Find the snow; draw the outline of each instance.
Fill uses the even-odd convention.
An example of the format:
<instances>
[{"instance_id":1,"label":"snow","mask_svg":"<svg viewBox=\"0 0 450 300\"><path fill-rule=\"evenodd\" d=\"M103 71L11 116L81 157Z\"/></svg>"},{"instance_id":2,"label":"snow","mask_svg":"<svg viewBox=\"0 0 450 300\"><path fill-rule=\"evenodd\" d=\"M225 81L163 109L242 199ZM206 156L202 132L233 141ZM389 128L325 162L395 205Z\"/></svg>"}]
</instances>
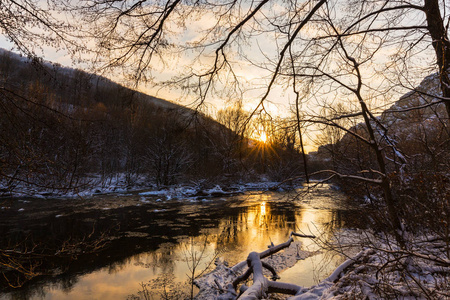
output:
<instances>
[{"instance_id":1,"label":"snow","mask_svg":"<svg viewBox=\"0 0 450 300\"><path fill-rule=\"evenodd\" d=\"M210 299L222 299L219 297L227 295L225 289L237 276L244 273L247 265L247 261L243 261L237 264L232 267L228 267L226 261L216 261L216 268L211 272L196 280L195 284L199 287L200 291L196 297L197 300ZM316 254L318 252L312 252L301 250L299 250L302 243L299 241L293 241L290 246L282 251L265 258L261 260L276 268L275 269L278 273L295 265L298 260L306 258ZM265 275L269 276L271 272L267 272Z\"/></svg>"},{"instance_id":2,"label":"snow","mask_svg":"<svg viewBox=\"0 0 450 300\"><path fill-rule=\"evenodd\" d=\"M146 189L154 189L153 185L149 183L145 176L141 176L135 179L133 184L131 185L127 183L125 174L119 174L114 177L107 180L101 180L101 176L97 174L90 174L90 175L80 180L80 184L84 185L83 189L80 188L68 191L64 189L41 188L31 184L19 183L13 188L15 189L11 191L6 188L7 185L5 181L0 181L0 197L12 197L16 198L21 197L30 197L38 199L55 198L76 198L80 197L85 198L103 194L116 193L126 193Z\"/></svg>"},{"instance_id":3,"label":"snow","mask_svg":"<svg viewBox=\"0 0 450 300\"><path fill-rule=\"evenodd\" d=\"M260 190L267 190L279 184L279 182L263 181L259 182L253 182L243 183L233 186L237 189L241 191Z\"/></svg>"},{"instance_id":4,"label":"snow","mask_svg":"<svg viewBox=\"0 0 450 300\"><path fill-rule=\"evenodd\" d=\"M317 285L303 290L297 295L287 299L294 300L317 299L402 299L450 299L448 282L450 277L450 263L442 250L445 246L445 241L424 236L410 236L409 242L411 249L403 250L396 245L392 238L388 237L377 238L369 232L355 231L349 230L338 236L339 243L344 246L366 245L358 254L351 257L338 267L332 274ZM437 259L440 263L432 262Z\"/></svg>"},{"instance_id":5,"label":"snow","mask_svg":"<svg viewBox=\"0 0 450 300\"><path fill-rule=\"evenodd\" d=\"M33 195L33 198L39 199L43 199L47 198L43 195L37 193Z\"/></svg>"},{"instance_id":6,"label":"snow","mask_svg":"<svg viewBox=\"0 0 450 300\"><path fill-rule=\"evenodd\" d=\"M168 191L166 190L161 190L159 191L152 191L142 192L138 194L142 196L157 195L167 195L168 193Z\"/></svg>"},{"instance_id":7,"label":"snow","mask_svg":"<svg viewBox=\"0 0 450 300\"><path fill-rule=\"evenodd\" d=\"M140 199L140 202L147 204L151 203L151 201L143 197Z\"/></svg>"},{"instance_id":8,"label":"snow","mask_svg":"<svg viewBox=\"0 0 450 300\"><path fill-rule=\"evenodd\" d=\"M354 257L349 259L348 259L338 267L335 270L331 275L324 280L322 281L325 282L333 282L337 280L344 271L358 259L362 256L365 255L367 255L368 250L363 250L365 251L362 251Z\"/></svg>"},{"instance_id":9,"label":"snow","mask_svg":"<svg viewBox=\"0 0 450 300\"><path fill-rule=\"evenodd\" d=\"M206 190L205 191L206 194L211 194L216 193L221 194L225 194L225 193L219 185L216 185L214 188Z\"/></svg>"},{"instance_id":10,"label":"snow","mask_svg":"<svg viewBox=\"0 0 450 300\"><path fill-rule=\"evenodd\" d=\"M340 246L341 251L353 254L344 262L329 276L316 285L302 288L295 296L285 297L290 300L370 299L401 299L405 300L420 299L450 299L449 285L450 275L450 262L445 253L446 245L444 239L438 236L409 236L409 249L404 250L397 246L391 237L381 236L362 230L342 230L335 238L335 247ZM244 273L247 263L243 261L230 268L225 262L218 262L215 270L200 278L195 282L201 290L195 299L236 299L235 291L230 291L229 284L238 276ZM275 268L277 272L293 266L297 259L297 248L301 243L296 241L288 248L263 260ZM305 258L315 254L311 252L300 252L300 258ZM354 252L359 248L359 252Z\"/></svg>"},{"instance_id":11,"label":"snow","mask_svg":"<svg viewBox=\"0 0 450 300\"><path fill-rule=\"evenodd\" d=\"M263 182L261 183L252 183L236 184L229 187L224 187L220 185L216 185L211 188L201 188L200 186L180 185L172 186L165 189L159 190L144 191L139 193L140 196L164 196L168 200L183 199L190 202L195 202L199 201L206 202L211 200L207 198L215 197L232 195L234 194L252 190L266 190L278 184L277 182ZM155 201L162 201L161 198Z\"/></svg>"},{"instance_id":12,"label":"snow","mask_svg":"<svg viewBox=\"0 0 450 300\"><path fill-rule=\"evenodd\" d=\"M87 198L112 193L117 194L128 195L131 193L137 193L141 196L158 196L163 197L167 200L204 201L205 198L227 196L248 191L266 191L281 184L278 182L273 182L263 178L262 177L260 182L242 182L235 184L220 184L212 185L208 182L204 181L181 184L159 188L149 182L147 176L137 176L131 184L126 180L125 174L118 174L113 177L106 180L102 180L100 174L91 174L79 181L84 187L68 191L64 189L40 188L31 184L19 183L15 186L13 190L9 190L5 181L0 181L0 197L17 198L23 197L43 199L52 198ZM288 188L293 189L303 187L299 184Z\"/></svg>"}]
</instances>

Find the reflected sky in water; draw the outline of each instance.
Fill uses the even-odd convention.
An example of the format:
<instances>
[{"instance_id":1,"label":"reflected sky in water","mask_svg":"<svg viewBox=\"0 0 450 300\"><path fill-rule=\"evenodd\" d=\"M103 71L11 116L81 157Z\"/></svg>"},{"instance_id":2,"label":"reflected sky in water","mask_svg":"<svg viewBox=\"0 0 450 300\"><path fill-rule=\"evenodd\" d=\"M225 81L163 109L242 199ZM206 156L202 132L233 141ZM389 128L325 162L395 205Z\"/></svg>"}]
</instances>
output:
<instances>
[{"instance_id":1,"label":"reflected sky in water","mask_svg":"<svg viewBox=\"0 0 450 300\"><path fill-rule=\"evenodd\" d=\"M143 213L135 218L140 220L139 226L126 233L136 249L149 245L157 250L146 251L129 256L123 252L124 259L113 259L104 266L85 271L81 270L53 280L43 279L26 288L13 293L0 295L0 299L125 299L131 294L137 295L141 282L146 283L157 278L163 274L170 274L178 284L178 288L187 282L193 255L200 259L197 274L201 272L214 257L216 252L220 253L219 257L232 265L246 259L247 255L252 251L264 251L271 242L276 244L286 241L289 234L293 230L307 234L315 234L335 228L345 227L353 213L343 209L344 196L325 185L295 200L292 194L277 192L252 192L227 198L207 199L203 201L159 203L157 207L151 204L139 206L138 211ZM294 283L305 286L310 286L329 275L335 267L342 262L342 258L333 256L329 253L322 253L297 263L294 267L281 273L281 281ZM309 239L301 239L305 250L313 251L319 248ZM117 219L116 214L124 214L124 210L116 212L112 209L108 211L110 217ZM112 243L111 247L118 247L115 251L121 251L120 247ZM123 201L131 201L130 208L134 204L129 198ZM165 233L160 233L162 227Z\"/></svg>"}]
</instances>

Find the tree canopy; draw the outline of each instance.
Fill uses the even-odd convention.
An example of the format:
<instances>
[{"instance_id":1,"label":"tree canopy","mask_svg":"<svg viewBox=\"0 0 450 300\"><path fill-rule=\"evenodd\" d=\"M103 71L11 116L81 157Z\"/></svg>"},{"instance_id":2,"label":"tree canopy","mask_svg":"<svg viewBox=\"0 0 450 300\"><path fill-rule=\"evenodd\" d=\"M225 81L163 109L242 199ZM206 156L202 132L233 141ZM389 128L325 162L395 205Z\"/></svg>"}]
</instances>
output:
<instances>
[{"instance_id":1,"label":"tree canopy","mask_svg":"<svg viewBox=\"0 0 450 300\"><path fill-rule=\"evenodd\" d=\"M182 1L136 1L118 0L56 1L8 0L1 3L1 31L22 51L30 55L35 48L47 44L68 49L73 54L88 51L87 57L94 60L98 69L122 70L124 77L133 82L151 81L175 88L190 95L200 104L214 96L222 99L253 100L258 104L255 110L263 108L266 100L274 100L283 93L296 95L313 101L314 105L327 106L332 99L346 97L350 90L360 88L366 99L383 99L387 93L400 87L412 89L430 70L438 70L442 75L443 98L448 98L449 39L448 32L449 4L439 0L415 1L352 1L348 0L320 1L305 0L275 1ZM355 59L364 80L359 88L351 59Z\"/></svg>"}]
</instances>

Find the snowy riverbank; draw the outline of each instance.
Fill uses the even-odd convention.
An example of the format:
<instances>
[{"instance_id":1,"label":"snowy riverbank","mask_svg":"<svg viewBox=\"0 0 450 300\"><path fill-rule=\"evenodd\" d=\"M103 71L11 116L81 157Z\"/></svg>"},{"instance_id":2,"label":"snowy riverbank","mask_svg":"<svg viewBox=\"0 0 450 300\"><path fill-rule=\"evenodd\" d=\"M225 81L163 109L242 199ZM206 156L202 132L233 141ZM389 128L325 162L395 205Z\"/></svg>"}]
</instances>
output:
<instances>
[{"instance_id":1,"label":"snowy riverbank","mask_svg":"<svg viewBox=\"0 0 450 300\"><path fill-rule=\"evenodd\" d=\"M6 182L0 182L0 198L16 198L20 197L33 198L87 198L97 195L119 193L138 193L143 196L163 196L169 199L178 199L182 198L195 199L199 197L213 197L231 195L249 191L264 191L272 189L280 190L287 189L285 190L297 189L303 186L299 183L292 185L282 185L278 182L270 181L263 177L258 182L249 182L225 183L215 184L205 180L193 181L189 183L175 185L164 187L159 187L153 184L145 177L139 177L134 179L131 184L124 175L120 175L106 181L98 179L98 175L83 179L83 183L74 188L44 187L34 184L20 183L12 187L8 187Z\"/></svg>"},{"instance_id":2,"label":"snowy riverbank","mask_svg":"<svg viewBox=\"0 0 450 300\"><path fill-rule=\"evenodd\" d=\"M450 299L450 261L448 257L448 245L442 237L432 236L409 236L408 249L399 248L392 239L375 237L370 231L356 230L342 230L331 246L340 252L354 253L359 248L359 253L350 256L327 277L311 287L295 286L296 291L293 296L279 294L275 299L304 300L367 299ZM231 287L233 281L247 271L246 261L230 267L223 263L217 264L216 269L196 281L201 291L195 299L235 299L239 292L235 293ZM293 242L288 248L262 260L266 264L270 265L278 272L294 266L297 260L302 260L317 253L299 250L302 242ZM281 283L284 275L281 274ZM269 271L266 275L268 279Z\"/></svg>"}]
</instances>

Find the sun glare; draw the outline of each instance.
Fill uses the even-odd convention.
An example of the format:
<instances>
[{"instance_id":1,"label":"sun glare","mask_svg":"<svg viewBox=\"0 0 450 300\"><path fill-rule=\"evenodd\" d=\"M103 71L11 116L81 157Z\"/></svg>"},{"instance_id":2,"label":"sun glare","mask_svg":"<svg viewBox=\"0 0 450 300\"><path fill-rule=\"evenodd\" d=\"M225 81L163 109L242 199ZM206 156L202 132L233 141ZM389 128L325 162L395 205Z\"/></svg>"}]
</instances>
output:
<instances>
[{"instance_id":1,"label":"sun glare","mask_svg":"<svg viewBox=\"0 0 450 300\"><path fill-rule=\"evenodd\" d=\"M266 143L267 139L267 136L265 132L262 132L259 137L259 140L264 143Z\"/></svg>"}]
</instances>

